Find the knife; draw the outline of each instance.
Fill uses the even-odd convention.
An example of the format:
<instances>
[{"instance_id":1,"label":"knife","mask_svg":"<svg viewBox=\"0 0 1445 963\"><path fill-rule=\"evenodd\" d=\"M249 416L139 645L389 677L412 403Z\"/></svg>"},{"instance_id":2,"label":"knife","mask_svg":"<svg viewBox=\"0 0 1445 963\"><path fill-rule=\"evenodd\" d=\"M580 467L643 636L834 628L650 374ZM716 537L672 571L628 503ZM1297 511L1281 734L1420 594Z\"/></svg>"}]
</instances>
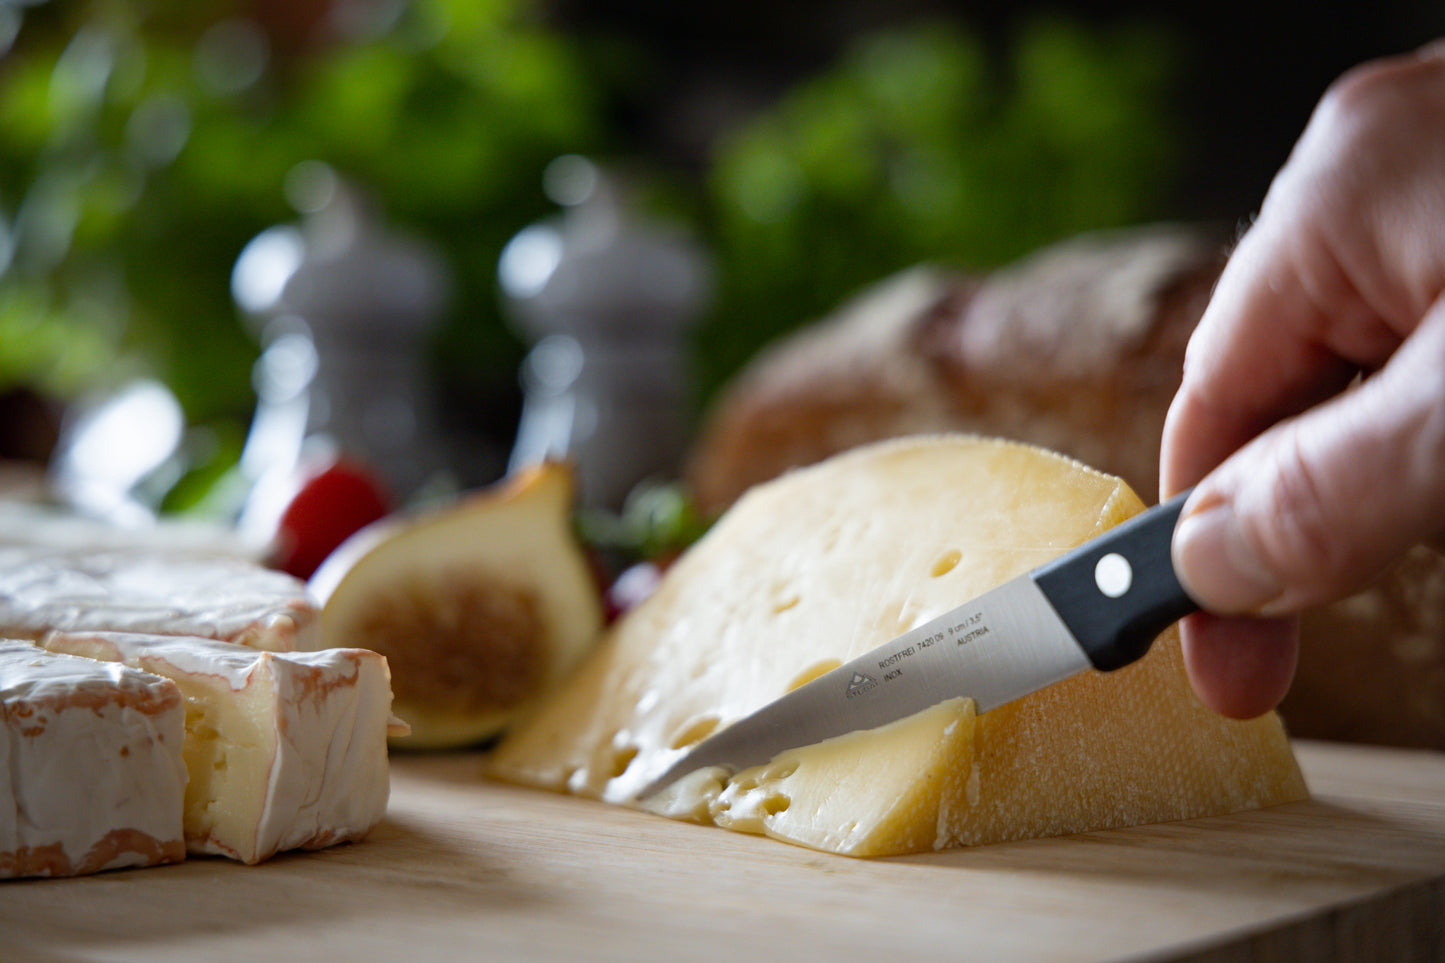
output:
<instances>
[{"instance_id":1,"label":"knife","mask_svg":"<svg viewBox=\"0 0 1445 963\"><path fill-rule=\"evenodd\" d=\"M1087 669L1111 671L1141 659L1159 633L1199 607L1185 592L1173 569L1169 548L1188 491L1137 515L1030 572L1013 579L786 694L692 747L636 795L639 800L652 796L682 776L702 768L721 767L733 772L770 761L782 752L854 731L879 727L954 697L971 696L980 714Z\"/></svg>"}]
</instances>

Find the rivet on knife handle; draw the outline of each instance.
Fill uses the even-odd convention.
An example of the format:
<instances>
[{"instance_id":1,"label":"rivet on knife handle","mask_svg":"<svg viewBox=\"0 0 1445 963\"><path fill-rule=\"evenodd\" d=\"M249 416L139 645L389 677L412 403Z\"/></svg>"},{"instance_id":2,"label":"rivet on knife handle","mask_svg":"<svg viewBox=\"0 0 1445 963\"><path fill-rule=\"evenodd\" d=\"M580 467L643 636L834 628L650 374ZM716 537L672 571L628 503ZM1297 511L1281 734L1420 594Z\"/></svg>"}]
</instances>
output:
<instances>
[{"instance_id":1,"label":"rivet on knife handle","mask_svg":"<svg viewBox=\"0 0 1445 963\"><path fill-rule=\"evenodd\" d=\"M1142 657L1160 632L1198 607L1183 589L1173 569L1170 553L1172 536L1189 491L1119 524L1105 536L1094 540L1033 572L1034 580L1095 667L1104 671L1119 668Z\"/></svg>"}]
</instances>

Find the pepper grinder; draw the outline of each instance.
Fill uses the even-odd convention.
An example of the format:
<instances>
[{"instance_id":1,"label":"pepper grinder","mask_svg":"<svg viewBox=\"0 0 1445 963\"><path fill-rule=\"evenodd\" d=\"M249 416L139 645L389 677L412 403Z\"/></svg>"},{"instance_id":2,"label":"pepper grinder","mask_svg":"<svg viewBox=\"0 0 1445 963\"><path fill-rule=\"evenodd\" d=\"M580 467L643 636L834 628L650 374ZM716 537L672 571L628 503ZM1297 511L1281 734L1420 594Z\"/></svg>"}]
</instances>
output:
<instances>
[{"instance_id":1,"label":"pepper grinder","mask_svg":"<svg viewBox=\"0 0 1445 963\"><path fill-rule=\"evenodd\" d=\"M619 183L592 160L569 154L550 163L543 175L544 191L563 211L523 229L506 246L497 266L505 307L515 329L531 346L522 366L523 408L508 470L513 471L548 458L569 458L576 464L584 506L616 510L641 481L675 478L686 442L689 387L687 344L689 328L711 298L711 264L703 251L680 231L658 221L641 218L629 209Z\"/></svg>"},{"instance_id":2,"label":"pepper grinder","mask_svg":"<svg viewBox=\"0 0 1445 963\"><path fill-rule=\"evenodd\" d=\"M258 408L242 464L254 478L281 476L294 469L302 445L321 438L370 466L398 498L406 498L448 467L424 352L439 321L451 286L438 256L422 242L384 224L363 195L328 168L313 162L307 170L311 187L296 205L305 214L300 223L274 226L250 242L237 261L232 280L233 294L264 349L256 369Z\"/></svg>"}]
</instances>

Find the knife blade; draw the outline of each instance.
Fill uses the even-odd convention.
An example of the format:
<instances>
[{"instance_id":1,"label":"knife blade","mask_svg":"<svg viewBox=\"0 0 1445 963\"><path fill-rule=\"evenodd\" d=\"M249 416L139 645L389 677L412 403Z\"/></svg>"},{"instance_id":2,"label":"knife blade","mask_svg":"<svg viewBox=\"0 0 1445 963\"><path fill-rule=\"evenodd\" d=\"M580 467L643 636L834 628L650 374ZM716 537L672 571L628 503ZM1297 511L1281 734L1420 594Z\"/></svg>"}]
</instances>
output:
<instances>
[{"instance_id":1,"label":"knife blade","mask_svg":"<svg viewBox=\"0 0 1445 963\"><path fill-rule=\"evenodd\" d=\"M1199 607L1184 591L1173 569L1169 545L1189 491L1141 513L1030 572L1014 578L795 689L688 749L634 797L639 800L655 795L677 779L698 769L720 767L733 772L773 760L779 753L858 730L876 728L955 697L969 696L980 714L1088 669L1111 671L1142 658L1159 632Z\"/></svg>"}]
</instances>

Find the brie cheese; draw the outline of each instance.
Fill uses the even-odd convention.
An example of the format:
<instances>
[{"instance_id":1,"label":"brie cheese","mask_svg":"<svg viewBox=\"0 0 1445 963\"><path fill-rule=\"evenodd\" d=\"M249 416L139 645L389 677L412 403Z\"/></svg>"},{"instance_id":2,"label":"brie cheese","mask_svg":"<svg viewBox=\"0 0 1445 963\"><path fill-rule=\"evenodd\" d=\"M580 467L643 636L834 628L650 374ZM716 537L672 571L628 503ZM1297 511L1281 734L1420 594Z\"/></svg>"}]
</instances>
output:
<instances>
[{"instance_id":1,"label":"brie cheese","mask_svg":"<svg viewBox=\"0 0 1445 963\"><path fill-rule=\"evenodd\" d=\"M105 630L194 636L229 641L268 651L310 650L320 646L319 609L299 579L238 558L120 550L96 552L58 552L32 546L0 546L0 636L37 639L48 630L75 631Z\"/></svg>"},{"instance_id":2,"label":"brie cheese","mask_svg":"<svg viewBox=\"0 0 1445 963\"><path fill-rule=\"evenodd\" d=\"M205 639L112 632L50 634L41 641L48 650L129 665L169 679L178 687L186 706L184 759L190 776L185 795L184 829L187 848L191 853L224 855L245 863L257 863L288 849L315 849L362 838L384 817L389 791L387 744L391 697L386 659L368 650L343 648L301 653L272 653Z\"/></svg>"},{"instance_id":3,"label":"brie cheese","mask_svg":"<svg viewBox=\"0 0 1445 963\"><path fill-rule=\"evenodd\" d=\"M179 690L170 680L128 667L50 653L27 641L0 639L0 842L0 877L80 875L110 869L177 862L185 858L181 814L187 778L182 756L184 709Z\"/></svg>"}]
</instances>

